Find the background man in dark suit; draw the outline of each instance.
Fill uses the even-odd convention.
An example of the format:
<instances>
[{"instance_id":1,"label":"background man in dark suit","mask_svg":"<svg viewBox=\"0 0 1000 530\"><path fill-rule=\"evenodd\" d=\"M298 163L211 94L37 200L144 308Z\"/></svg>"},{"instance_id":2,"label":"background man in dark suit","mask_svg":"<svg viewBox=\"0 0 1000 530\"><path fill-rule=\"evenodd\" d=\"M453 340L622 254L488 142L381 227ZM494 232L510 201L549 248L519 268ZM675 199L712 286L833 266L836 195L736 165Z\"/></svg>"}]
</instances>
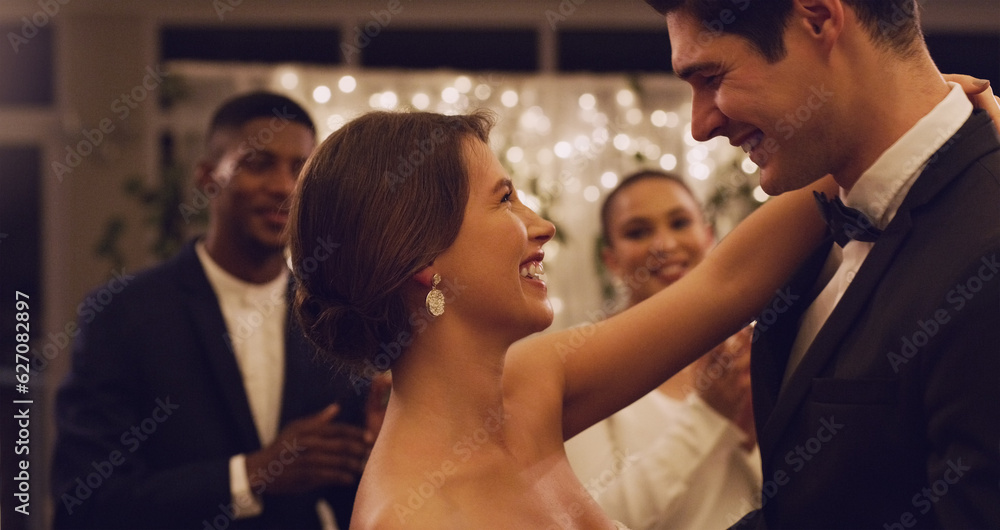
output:
<instances>
[{"instance_id":1,"label":"background man in dark suit","mask_svg":"<svg viewBox=\"0 0 1000 530\"><path fill-rule=\"evenodd\" d=\"M752 357L752 387L764 478L761 509L743 520L749 526L780 528L1000 528L1000 182L1000 140L986 113L974 110L959 86L946 83L930 58L921 34L916 0L648 0L666 16L675 71L693 87L693 136L702 141L721 135L743 148L760 168L762 187L773 194L800 187L830 172L841 187L840 199L869 216L839 222L855 240L837 236L838 245L825 246L758 318Z\"/></svg>"},{"instance_id":2,"label":"background man in dark suit","mask_svg":"<svg viewBox=\"0 0 1000 530\"><path fill-rule=\"evenodd\" d=\"M213 117L207 140L207 153L196 169L197 186L211 199L209 228L204 238L186 246L175 258L137 277L89 322L84 322L74 347L72 370L60 390L57 405L58 438L53 465L57 528L320 528L319 512L331 513L316 503L324 498L342 529L347 527L359 478L374 435L364 430L365 416L362 393L331 370L313 363L313 352L289 316L290 277L285 255L287 203L302 165L316 145L314 125L305 111L287 97L257 92L226 101ZM323 259L336 251L339 242L320 241L313 259Z\"/></svg>"}]
</instances>

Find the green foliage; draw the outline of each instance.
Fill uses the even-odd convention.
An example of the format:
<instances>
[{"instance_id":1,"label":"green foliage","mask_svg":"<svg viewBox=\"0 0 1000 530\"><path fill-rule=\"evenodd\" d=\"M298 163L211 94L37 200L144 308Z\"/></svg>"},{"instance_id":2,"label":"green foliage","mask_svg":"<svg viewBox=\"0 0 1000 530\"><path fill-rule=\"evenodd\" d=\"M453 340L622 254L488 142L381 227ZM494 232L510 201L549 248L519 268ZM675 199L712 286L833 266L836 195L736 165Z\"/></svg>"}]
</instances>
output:
<instances>
[{"instance_id":1,"label":"green foliage","mask_svg":"<svg viewBox=\"0 0 1000 530\"><path fill-rule=\"evenodd\" d=\"M201 209L198 214L185 221L182 215L180 207L185 198L185 190L188 179L187 173L175 165L163 168L159 185L149 187L140 176L134 175L123 183L122 192L136 202L143 213L143 227L153 232L153 240L148 250L157 260L164 260L175 254L183 245L189 236L188 227L203 227L207 221L207 210ZM122 214L114 214L106 221L104 230L95 247L95 252L98 256L109 260L114 270L124 269L126 260L120 246L122 238L127 230L127 222Z\"/></svg>"}]
</instances>

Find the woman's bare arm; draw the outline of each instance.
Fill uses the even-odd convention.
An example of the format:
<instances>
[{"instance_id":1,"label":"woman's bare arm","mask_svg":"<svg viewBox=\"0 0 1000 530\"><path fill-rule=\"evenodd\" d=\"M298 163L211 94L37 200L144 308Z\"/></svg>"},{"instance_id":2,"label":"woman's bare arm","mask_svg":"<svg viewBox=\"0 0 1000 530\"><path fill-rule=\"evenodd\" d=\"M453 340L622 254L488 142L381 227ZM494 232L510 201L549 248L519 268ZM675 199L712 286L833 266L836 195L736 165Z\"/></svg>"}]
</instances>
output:
<instances>
[{"instance_id":1,"label":"woman's bare arm","mask_svg":"<svg viewBox=\"0 0 1000 530\"><path fill-rule=\"evenodd\" d=\"M508 358L508 366L524 362L553 376L563 375L563 434L566 439L622 408L651 390L743 326L757 314L822 240L826 228L819 216L812 193L816 188L832 195L838 188L828 176L807 189L790 192L769 201L736 227L703 262L682 279L649 299L607 320L585 326L528 338L513 345Z\"/></svg>"}]
</instances>

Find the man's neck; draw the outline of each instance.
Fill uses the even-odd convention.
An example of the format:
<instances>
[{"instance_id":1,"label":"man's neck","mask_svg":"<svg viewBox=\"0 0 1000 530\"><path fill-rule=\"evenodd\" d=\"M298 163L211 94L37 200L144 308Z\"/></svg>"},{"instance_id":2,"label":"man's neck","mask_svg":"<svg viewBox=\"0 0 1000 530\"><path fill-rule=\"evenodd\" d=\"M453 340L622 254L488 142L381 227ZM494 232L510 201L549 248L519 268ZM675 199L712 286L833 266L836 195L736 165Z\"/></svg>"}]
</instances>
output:
<instances>
[{"instance_id":1,"label":"man's neck","mask_svg":"<svg viewBox=\"0 0 1000 530\"><path fill-rule=\"evenodd\" d=\"M928 57L922 57L902 62L899 58L873 61L868 66L870 71L862 73L860 78L877 80L860 89L846 130L852 131L847 148L842 152L851 153L841 168L833 172L835 180L848 192L875 161L945 98L949 91L949 87Z\"/></svg>"},{"instance_id":2,"label":"man's neck","mask_svg":"<svg viewBox=\"0 0 1000 530\"><path fill-rule=\"evenodd\" d=\"M255 252L242 248L229 239L221 237L211 231L205 238L205 248L212 260L221 268L233 276L249 283L262 284L269 282L278 277L287 266L283 253L279 251L263 251Z\"/></svg>"}]
</instances>

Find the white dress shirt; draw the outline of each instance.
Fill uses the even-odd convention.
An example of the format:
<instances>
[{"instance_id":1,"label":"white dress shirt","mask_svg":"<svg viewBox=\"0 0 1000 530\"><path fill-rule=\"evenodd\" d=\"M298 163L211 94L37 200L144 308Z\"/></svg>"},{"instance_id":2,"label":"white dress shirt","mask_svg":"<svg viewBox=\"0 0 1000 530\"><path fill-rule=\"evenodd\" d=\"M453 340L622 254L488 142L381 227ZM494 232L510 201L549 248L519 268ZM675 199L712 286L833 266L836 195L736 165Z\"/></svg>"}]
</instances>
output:
<instances>
[{"instance_id":1,"label":"white dress shirt","mask_svg":"<svg viewBox=\"0 0 1000 530\"><path fill-rule=\"evenodd\" d=\"M943 100L884 152L869 169L865 171L850 192L840 189L840 197L846 205L865 213L877 228L884 229L895 215L911 187L930 159L958 130L971 115L973 106L959 85L949 82L951 90ZM803 315L798 334L792 347L784 378L785 384L789 380L822 327L862 266L874 243L851 240L841 249L835 245L829 260L839 261L838 268L824 288Z\"/></svg>"},{"instance_id":2,"label":"white dress shirt","mask_svg":"<svg viewBox=\"0 0 1000 530\"><path fill-rule=\"evenodd\" d=\"M284 379L285 325L287 310L286 296L289 272L286 268L276 279L264 284L248 283L230 274L213 261L205 248L204 241L196 243L196 251L203 268L219 302L228 333L227 342L231 347L242 377L242 382L261 444L266 447L277 435ZM259 499L253 494L245 463L245 454L232 456L229 465L232 508L237 519L259 515L263 508Z\"/></svg>"},{"instance_id":3,"label":"white dress shirt","mask_svg":"<svg viewBox=\"0 0 1000 530\"><path fill-rule=\"evenodd\" d=\"M639 400L567 441L565 447L570 464L588 491L612 519L617 519L634 530L727 528L747 513L759 507L762 478L760 456L756 446L750 452L741 447L746 437L734 424L713 409L694 393L682 402L655 390Z\"/></svg>"}]
</instances>

